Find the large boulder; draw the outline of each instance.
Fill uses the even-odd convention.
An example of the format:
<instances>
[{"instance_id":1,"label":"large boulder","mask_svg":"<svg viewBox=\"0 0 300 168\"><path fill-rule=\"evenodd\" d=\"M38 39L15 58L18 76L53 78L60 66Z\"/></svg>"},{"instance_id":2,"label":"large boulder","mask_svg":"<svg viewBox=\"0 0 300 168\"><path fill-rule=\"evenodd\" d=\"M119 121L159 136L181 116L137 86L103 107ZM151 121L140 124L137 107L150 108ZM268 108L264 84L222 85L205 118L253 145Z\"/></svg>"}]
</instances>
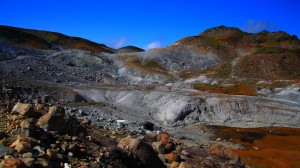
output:
<instances>
[{"instance_id":1,"label":"large boulder","mask_svg":"<svg viewBox=\"0 0 300 168\"><path fill-rule=\"evenodd\" d=\"M158 157L152 147L138 138L136 139L129 136L130 137L123 138L118 145L118 147L125 149L128 153L130 155L134 157L139 163L138 163L140 167L151 168L157 167L161 168L166 167L163 163Z\"/></svg>"},{"instance_id":2,"label":"large boulder","mask_svg":"<svg viewBox=\"0 0 300 168\"><path fill-rule=\"evenodd\" d=\"M41 117L40 118L37 123L38 127L39 125L41 129L42 128L46 129L50 131L54 131L63 132L66 127L67 126L64 118L65 114L65 112L63 108L58 106L53 106L49 108L49 112Z\"/></svg>"},{"instance_id":3,"label":"large boulder","mask_svg":"<svg viewBox=\"0 0 300 168\"><path fill-rule=\"evenodd\" d=\"M70 135L76 135L83 136L86 134L86 130L80 123L75 116L66 116L65 113L64 108L57 106L53 106L49 108L49 112L38 119L37 125L41 128L43 128L49 131L56 131L60 133L66 133Z\"/></svg>"},{"instance_id":4,"label":"large boulder","mask_svg":"<svg viewBox=\"0 0 300 168\"><path fill-rule=\"evenodd\" d=\"M35 117L35 114L33 106L30 104L26 104L18 102L13 108L12 111L12 113L18 113L20 115L30 117Z\"/></svg>"}]
</instances>

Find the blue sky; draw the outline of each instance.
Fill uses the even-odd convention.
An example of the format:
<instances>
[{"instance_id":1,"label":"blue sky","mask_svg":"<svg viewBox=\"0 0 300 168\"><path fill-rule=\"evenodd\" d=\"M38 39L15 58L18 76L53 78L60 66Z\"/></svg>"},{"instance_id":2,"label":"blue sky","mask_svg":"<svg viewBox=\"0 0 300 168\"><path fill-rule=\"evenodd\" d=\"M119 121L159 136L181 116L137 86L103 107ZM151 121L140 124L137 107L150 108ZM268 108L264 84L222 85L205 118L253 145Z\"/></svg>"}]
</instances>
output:
<instances>
[{"instance_id":1,"label":"blue sky","mask_svg":"<svg viewBox=\"0 0 300 168\"><path fill-rule=\"evenodd\" d=\"M283 30L289 33L300 37L300 0L253 0L249 1L235 0L228 1L214 0L207 1L195 0L115 0L25 0L0 0L0 24L18 27L59 32L71 36L81 37L116 48L128 45L132 45L146 49L156 47L161 47L169 45L186 36L199 35L202 31L215 26L224 25L232 27L236 27L249 32L256 32L266 29L272 31Z\"/></svg>"}]
</instances>

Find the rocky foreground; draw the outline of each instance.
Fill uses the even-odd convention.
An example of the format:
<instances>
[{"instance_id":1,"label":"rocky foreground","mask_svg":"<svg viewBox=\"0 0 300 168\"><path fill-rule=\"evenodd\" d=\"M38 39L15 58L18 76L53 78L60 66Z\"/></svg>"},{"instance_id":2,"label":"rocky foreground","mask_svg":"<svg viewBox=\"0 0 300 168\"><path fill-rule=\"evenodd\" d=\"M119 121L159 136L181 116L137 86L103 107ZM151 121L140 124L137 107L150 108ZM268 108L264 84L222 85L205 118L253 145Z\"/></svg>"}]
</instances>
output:
<instances>
[{"instance_id":1,"label":"rocky foreground","mask_svg":"<svg viewBox=\"0 0 300 168\"><path fill-rule=\"evenodd\" d=\"M123 129L118 129L114 130L101 126L97 126L86 119L79 119L73 115L66 114L64 107L57 105L51 105L44 103L34 105L30 103L24 103L9 101L2 97L0 111L0 161L1 159L0 167L63 167L67 168L72 167L175 167L189 167L243 167L243 164L239 161L239 157L231 150L227 149L220 145L189 147L183 145L180 141L170 136L167 132L153 131L153 124L149 122L143 124L140 128L141 132L133 132Z\"/></svg>"}]
</instances>

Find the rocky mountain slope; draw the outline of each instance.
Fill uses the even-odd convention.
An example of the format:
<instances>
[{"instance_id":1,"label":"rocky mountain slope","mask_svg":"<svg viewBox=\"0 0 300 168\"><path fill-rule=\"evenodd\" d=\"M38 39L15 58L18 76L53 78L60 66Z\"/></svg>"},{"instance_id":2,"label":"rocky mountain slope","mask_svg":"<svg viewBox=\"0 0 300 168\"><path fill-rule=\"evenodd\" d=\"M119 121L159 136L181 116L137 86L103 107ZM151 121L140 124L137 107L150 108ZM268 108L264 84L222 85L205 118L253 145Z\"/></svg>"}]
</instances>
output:
<instances>
[{"instance_id":1,"label":"rocky mountain slope","mask_svg":"<svg viewBox=\"0 0 300 168\"><path fill-rule=\"evenodd\" d=\"M300 42L298 38L281 31L272 33L265 31L255 34L246 33L236 28L222 26L206 30L198 36L193 36L184 38L165 48L159 49L154 49L143 52L143 50L132 46L129 46L115 50L109 48L103 45L97 44L83 39L70 37L57 33L42 31L38 31L2 26L0 28L0 38L10 42L24 46L42 49L55 49L59 48L68 49L78 49L101 52L105 56L110 57L114 64L118 66L118 75L130 78L129 83L134 78L139 80L133 82L152 83L165 83L168 81L180 81L192 78L196 78L202 75L217 81L227 80L235 81L235 78L249 80L253 79L257 81L262 79L279 80L288 80L299 79L300 75L299 63L300 47ZM66 56L63 63L68 62L72 62L71 58ZM73 55L80 55L80 51L76 54L74 50ZM90 61L94 62L92 56ZM112 53L118 52L117 55Z\"/></svg>"},{"instance_id":2,"label":"rocky mountain slope","mask_svg":"<svg viewBox=\"0 0 300 168\"><path fill-rule=\"evenodd\" d=\"M194 76L205 75L209 77L225 79L231 79L235 77L251 79L251 78L260 79L299 79L299 68L300 42L298 38L281 31L272 33L265 31L255 34L246 33L236 28L232 28L221 26L204 31L198 36L193 36L184 38L165 48L150 50L140 54L142 61L149 60L156 62L168 72L183 79L189 78Z\"/></svg>"}]
</instances>

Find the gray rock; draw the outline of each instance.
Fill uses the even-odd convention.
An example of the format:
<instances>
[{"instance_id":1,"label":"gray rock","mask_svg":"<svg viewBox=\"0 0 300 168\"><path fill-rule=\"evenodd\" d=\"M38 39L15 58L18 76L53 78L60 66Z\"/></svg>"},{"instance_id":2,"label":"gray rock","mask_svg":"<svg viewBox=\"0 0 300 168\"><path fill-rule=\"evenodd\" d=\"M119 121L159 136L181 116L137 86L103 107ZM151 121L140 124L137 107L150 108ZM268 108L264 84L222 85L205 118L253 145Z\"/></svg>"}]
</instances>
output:
<instances>
[{"instance_id":1,"label":"gray rock","mask_svg":"<svg viewBox=\"0 0 300 168\"><path fill-rule=\"evenodd\" d=\"M78 145L76 144L71 144L68 146L68 150L74 153L78 148Z\"/></svg>"},{"instance_id":2,"label":"gray rock","mask_svg":"<svg viewBox=\"0 0 300 168\"><path fill-rule=\"evenodd\" d=\"M186 150L182 150L182 152L181 153L185 156L189 156L190 155Z\"/></svg>"},{"instance_id":3,"label":"gray rock","mask_svg":"<svg viewBox=\"0 0 300 168\"><path fill-rule=\"evenodd\" d=\"M34 167L35 165L35 159L33 158L24 158L20 159L22 160L24 164L28 167Z\"/></svg>"},{"instance_id":4,"label":"gray rock","mask_svg":"<svg viewBox=\"0 0 300 168\"><path fill-rule=\"evenodd\" d=\"M68 156L71 157L73 157L74 154L72 152L68 152Z\"/></svg>"},{"instance_id":5,"label":"gray rock","mask_svg":"<svg viewBox=\"0 0 300 168\"><path fill-rule=\"evenodd\" d=\"M120 129L125 127L125 124L123 123L119 123L116 125L118 125Z\"/></svg>"},{"instance_id":6,"label":"gray rock","mask_svg":"<svg viewBox=\"0 0 300 168\"><path fill-rule=\"evenodd\" d=\"M33 149L32 153L34 156L38 156L45 153L43 148L40 146L35 146Z\"/></svg>"},{"instance_id":7,"label":"gray rock","mask_svg":"<svg viewBox=\"0 0 300 168\"><path fill-rule=\"evenodd\" d=\"M0 144L0 158L4 157L7 153L6 147L1 143Z\"/></svg>"},{"instance_id":8,"label":"gray rock","mask_svg":"<svg viewBox=\"0 0 300 168\"><path fill-rule=\"evenodd\" d=\"M13 158L15 157L11 155L6 155L5 154L4 159Z\"/></svg>"},{"instance_id":9,"label":"gray rock","mask_svg":"<svg viewBox=\"0 0 300 168\"><path fill-rule=\"evenodd\" d=\"M52 167L52 166L48 160L44 158L37 158L35 162L35 165L45 167Z\"/></svg>"},{"instance_id":10,"label":"gray rock","mask_svg":"<svg viewBox=\"0 0 300 168\"><path fill-rule=\"evenodd\" d=\"M72 141L77 141L78 139L77 135L76 137L75 135L73 138L72 136Z\"/></svg>"},{"instance_id":11,"label":"gray rock","mask_svg":"<svg viewBox=\"0 0 300 168\"><path fill-rule=\"evenodd\" d=\"M67 144L62 144L61 147L63 153L66 153L68 148L67 149Z\"/></svg>"},{"instance_id":12,"label":"gray rock","mask_svg":"<svg viewBox=\"0 0 300 168\"><path fill-rule=\"evenodd\" d=\"M181 124L199 122L219 125L251 127L252 126L272 126L275 122L277 125L299 127L300 104L287 101L275 100L267 98L251 96L219 95L207 93L197 96L189 96L183 93L153 92L137 91L123 90L103 89L93 90L83 89L75 91L85 97L92 99L97 102L102 102L108 99L112 103L120 104L124 105L122 115L126 116L126 120L147 121L152 121L151 117L148 115L149 111L153 111L153 120L158 120L158 122L162 122L166 125L171 125L174 123ZM128 111L124 110L128 107Z\"/></svg>"},{"instance_id":13,"label":"gray rock","mask_svg":"<svg viewBox=\"0 0 300 168\"><path fill-rule=\"evenodd\" d=\"M88 116L88 114L82 110L80 109L78 112L80 116Z\"/></svg>"},{"instance_id":14,"label":"gray rock","mask_svg":"<svg viewBox=\"0 0 300 168\"><path fill-rule=\"evenodd\" d=\"M141 167L149 168L156 167L166 167L163 163L158 157L152 147L146 143L145 143L140 139L136 139L129 137L127 137L122 139L118 145L119 147L124 149L128 151L131 155L132 153L139 163Z\"/></svg>"},{"instance_id":15,"label":"gray rock","mask_svg":"<svg viewBox=\"0 0 300 168\"><path fill-rule=\"evenodd\" d=\"M141 134L145 134L145 131L141 129L137 131L139 132L137 133Z\"/></svg>"},{"instance_id":16,"label":"gray rock","mask_svg":"<svg viewBox=\"0 0 300 168\"><path fill-rule=\"evenodd\" d=\"M33 158L33 154L30 152L22 154L22 158Z\"/></svg>"},{"instance_id":17,"label":"gray rock","mask_svg":"<svg viewBox=\"0 0 300 168\"><path fill-rule=\"evenodd\" d=\"M42 104L41 103L40 99L34 99L34 101L33 102L36 107L38 104Z\"/></svg>"},{"instance_id":18,"label":"gray rock","mask_svg":"<svg viewBox=\"0 0 300 168\"><path fill-rule=\"evenodd\" d=\"M48 103L50 100L50 96L48 95L44 95L43 99L42 100L43 102Z\"/></svg>"},{"instance_id":19,"label":"gray rock","mask_svg":"<svg viewBox=\"0 0 300 168\"><path fill-rule=\"evenodd\" d=\"M115 120L111 118L110 117L107 121L110 123L113 123Z\"/></svg>"}]
</instances>

